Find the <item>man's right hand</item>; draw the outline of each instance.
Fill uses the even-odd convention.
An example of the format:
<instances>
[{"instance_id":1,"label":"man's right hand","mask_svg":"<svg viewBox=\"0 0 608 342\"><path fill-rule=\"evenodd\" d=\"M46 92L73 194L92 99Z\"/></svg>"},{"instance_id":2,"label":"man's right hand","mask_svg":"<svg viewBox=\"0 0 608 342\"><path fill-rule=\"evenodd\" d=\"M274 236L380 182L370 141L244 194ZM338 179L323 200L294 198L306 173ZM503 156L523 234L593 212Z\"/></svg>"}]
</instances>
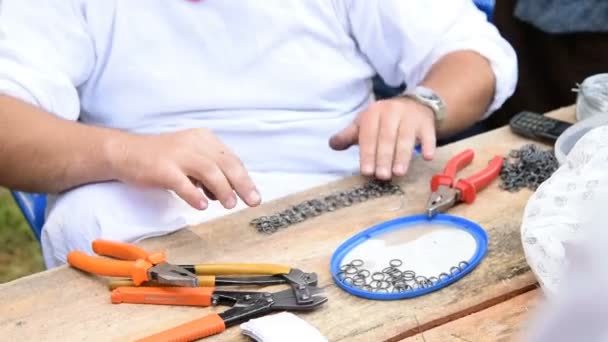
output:
<instances>
[{"instance_id":1,"label":"man's right hand","mask_svg":"<svg viewBox=\"0 0 608 342\"><path fill-rule=\"evenodd\" d=\"M173 191L193 207L202 210L208 208L208 200L195 183L200 183L210 198L219 200L226 209L235 208L237 201L237 194L248 206L256 206L261 202L261 198L252 180L240 159L231 151L209 130L200 128L158 135L135 135L125 134L109 141L107 152L110 160L112 172L117 180L133 185L165 188Z\"/></svg>"}]
</instances>

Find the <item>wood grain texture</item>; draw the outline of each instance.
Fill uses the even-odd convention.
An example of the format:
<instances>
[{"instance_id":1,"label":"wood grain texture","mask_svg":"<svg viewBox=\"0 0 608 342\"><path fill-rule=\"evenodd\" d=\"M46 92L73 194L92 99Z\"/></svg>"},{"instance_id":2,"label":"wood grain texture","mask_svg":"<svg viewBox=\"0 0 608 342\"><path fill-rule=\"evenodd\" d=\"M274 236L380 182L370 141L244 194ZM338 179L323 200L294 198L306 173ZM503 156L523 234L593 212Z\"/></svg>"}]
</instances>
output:
<instances>
[{"instance_id":1,"label":"wood grain texture","mask_svg":"<svg viewBox=\"0 0 608 342\"><path fill-rule=\"evenodd\" d=\"M414 336L403 340L402 342L422 342L443 341L466 342L498 342L517 341L525 329L527 320L535 307L542 294L540 290L536 289L525 293L482 311L470 315Z\"/></svg>"},{"instance_id":2,"label":"wood grain texture","mask_svg":"<svg viewBox=\"0 0 608 342\"><path fill-rule=\"evenodd\" d=\"M473 148L477 154L473 164L461 173L465 176L483 167L496 154L505 155L512 149L530 142L510 133L509 128L502 128L440 148L433 162L414 161L407 176L397 181L406 192L404 208L398 211L390 210L399 206L399 197L380 198L320 216L270 235L260 234L248 224L252 218L273 213L295 203L340 189L348 188L366 182L362 177L352 177L233 214L165 236L144 241L141 246L149 250L165 249L171 263L195 263L246 262L281 263L319 274L319 286L325 289L330 301L316 311L298 314L317 328L331 341L396 341L416 334L419 327L431 328L457 318L475 306L477 311L528 289L536 282L524 259L519 231L524 205L532 192L509 193L499 190L497 181L481 193L473 205L462 204L450 210L450 214L464 217L479 223L488 232L490 249L482 264L460 281L440 291L415 299L386 302L364 300L345 293L333 283L329 273L329 263L333 252L343 241L361 230L386 220L405 215L422 213L428 196L430 177L441 169L452 155L466 148ZM227 308L201 308L143 305L111 304L105 279L94 277L65 266L0 285L0 335L5 340L32 341L36 340L55 341L73 340L84 341L126 341L143 337L205 315L210 311L221 312ZM237 326L208 341L246 341ZM570 120L574 118L573 107L558 110L551 115Z\"/></svg>"}]
</instances>

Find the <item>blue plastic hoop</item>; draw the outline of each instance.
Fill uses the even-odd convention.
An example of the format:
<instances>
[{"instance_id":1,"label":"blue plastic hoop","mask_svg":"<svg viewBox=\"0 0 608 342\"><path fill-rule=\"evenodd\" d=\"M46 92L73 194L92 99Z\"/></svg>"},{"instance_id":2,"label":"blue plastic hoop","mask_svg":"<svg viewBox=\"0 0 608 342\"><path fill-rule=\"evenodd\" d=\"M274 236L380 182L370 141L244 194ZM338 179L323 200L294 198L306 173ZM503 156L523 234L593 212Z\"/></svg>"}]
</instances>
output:
<instances>
[{"instance_id":1,"label":"blue plastic hoop","mask_svg":"<svg viewBox=\"0 0 608 342\"><path fill-rule=\"evenodd\" d=\"M477 224L464 218L443 214L436 215L432 220L423 215L407 216L384 222L363 231L346 240L333 254L330 265L332 277L335 283L341 288L349 293L360 297L377 300L393 300L417 297L443 288L459 280L469 273L481 262L487 251L488 240L486 232ZM477 246L475 253L471 259L467 261L468 265L462 270L446 279L439 281L434 286L396 293L373 293L349 286L338 278L342 261L347 254L354 248L369 239L382 234L399 229L404 229L427 222L438 223L467 231L475 238Z\"/></svg>"}]
</instances>

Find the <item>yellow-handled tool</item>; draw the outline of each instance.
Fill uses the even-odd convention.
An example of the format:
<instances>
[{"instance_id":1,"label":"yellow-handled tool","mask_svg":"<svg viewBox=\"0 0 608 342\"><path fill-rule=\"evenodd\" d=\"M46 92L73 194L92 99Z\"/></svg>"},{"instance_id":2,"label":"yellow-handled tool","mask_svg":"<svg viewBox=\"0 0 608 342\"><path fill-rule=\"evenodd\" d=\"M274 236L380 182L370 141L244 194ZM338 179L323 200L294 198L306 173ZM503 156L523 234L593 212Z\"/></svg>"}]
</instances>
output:
<instances>
[{"instance_id":1,"label":"yellow-handled tool","mask_svg":"<svg viewBox=\"0 0 608 342\"><path fill-rule=\"evenodd\" d=\"M288 266L272 264L200 264L196 265L179 265L183 268L198 275L282 275L291 273L292 268Z\"/></svg>"},{"instance_id":2,"label":"yellow-handled tool","mask_svg":"<svg viewBox=\"0 0 608 342\"><path fill-rule=\"evenodd\" d=\"M306 273L298 269L295 269L288 266L272 264L199 264L197 265L180 265L180 267L198 275L198 283L200 287L248 285L265 286L283 284L287 284L291 285L300 301L304 303L309 301L308 286L316 286L318 281L317 273ZM126 279L111 281L109 285L110 291L120 287L128 287L136 285L131 280ZM152 286L156 287L163 286L155 282L144 282L138 286Z\"/></svg>"}]
</instances>

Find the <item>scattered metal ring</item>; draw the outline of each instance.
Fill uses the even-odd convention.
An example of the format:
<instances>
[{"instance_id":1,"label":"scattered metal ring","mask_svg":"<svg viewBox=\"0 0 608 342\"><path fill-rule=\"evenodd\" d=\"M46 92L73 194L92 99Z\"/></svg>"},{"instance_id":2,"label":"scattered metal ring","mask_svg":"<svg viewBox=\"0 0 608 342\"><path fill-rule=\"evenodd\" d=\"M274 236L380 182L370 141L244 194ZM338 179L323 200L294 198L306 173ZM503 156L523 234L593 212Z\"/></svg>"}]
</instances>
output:
<instances>
[{"instance_id":1,"label":"scattered metal ring","mask_svg":"<svg viewBox=\"0 0 608 342\"><path fill-rule=\"evenodd\" d=\"M393 259L389 261L389 265L392 267L399 267L403 265L403 261L399 259Z\"/></svg>"},{"instance_id":2,"label":"scattered metal ring","mask_svg":"<svg viewBox=\"0 0 608 342\"><path fill-rule=\"evenodd\" d=\"M458 265L458 267L462 270L469 266L469 263L466 261L461 261ZM464 266L461 266L462 265Z\"/></svg>"},{"instance_id":3,"label":"scattered metal ring","mask_svg":"<svg viewBox=\"0 0 608 342\"><path fill-rule=\"evenodd\" d=\"M363 270L359 270L358 275L360 275L364 277L369 277L371 275L370 271L366 269L361 269Z\"/></svg>"},{"instance_id":4,"label":"scattered metal ring","mask_svg":"<svg viewBox=\"0 0 608 342\"><path fill-rule=\"evenodd\" d=\"M384 280L385 276L384 273L376 272L372 274L371 279L377 281ZM379 277L381 278L378 278Z\"/></svg>"},{"instance_id":5,"label":"scattered metal ring","mask_svg":"<svg viewBox=\"0 0 608 342\"><path fill-rule=\"evenodd\" d=\"M346 274L351 275L358 274L356 273L360 270L359 269L353 266L349 266L351 267L348 267L345 271Z\"/></svg>"},{"instance_id":6,"label":"scattered metal ring","mask_svg":"<svg viewBox=\"0 0 608 342\"><path fill-rule=\"evenodd\" d=\"M354 259L356 260L352 260L350 264L353 266L358 267L359 267L364 265L364 261L360 259Z\"/></svg>"}]
</instances>

